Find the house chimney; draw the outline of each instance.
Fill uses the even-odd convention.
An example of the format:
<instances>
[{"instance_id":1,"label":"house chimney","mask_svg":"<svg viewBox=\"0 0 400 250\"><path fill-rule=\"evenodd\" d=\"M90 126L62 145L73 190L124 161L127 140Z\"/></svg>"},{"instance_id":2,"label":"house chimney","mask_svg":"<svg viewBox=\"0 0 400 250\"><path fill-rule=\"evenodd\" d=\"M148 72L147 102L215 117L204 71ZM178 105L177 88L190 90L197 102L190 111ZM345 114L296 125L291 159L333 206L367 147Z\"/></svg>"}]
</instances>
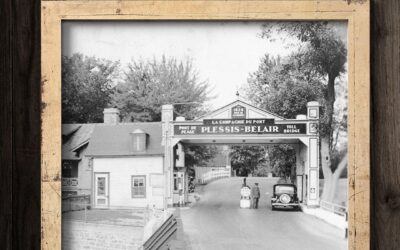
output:
<instances>
[{"instance_id":1,"label":"house chimney","mask_svg":"<svg viewBox=\"0 0 400 250\"><path fill-rule=\"evenodd\" d=\"M104 124L113 125L117 125L119 122L119 113L120 113L118 109L116 108L105 108L103 112L104 116Z\"/></svg>"}]
</instances>

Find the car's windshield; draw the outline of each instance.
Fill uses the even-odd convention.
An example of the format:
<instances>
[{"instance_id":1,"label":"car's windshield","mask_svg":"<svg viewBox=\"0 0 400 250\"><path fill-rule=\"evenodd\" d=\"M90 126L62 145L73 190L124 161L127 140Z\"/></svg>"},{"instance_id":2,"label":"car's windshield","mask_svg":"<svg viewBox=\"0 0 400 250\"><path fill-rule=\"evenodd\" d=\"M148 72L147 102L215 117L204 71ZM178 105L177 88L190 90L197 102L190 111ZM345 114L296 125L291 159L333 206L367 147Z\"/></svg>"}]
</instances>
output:
<instances>
[{"instance_id":1,"label":"car's windshield","mask_svg":"<svg viewBox=\"0 0 400 250\"><path fill-rule=\"evenodd\" d=\"M292 186L276 186L275 188L275 192L278 193L283 193L294 194L294 187Z\"/></svg>"}]
</instances>

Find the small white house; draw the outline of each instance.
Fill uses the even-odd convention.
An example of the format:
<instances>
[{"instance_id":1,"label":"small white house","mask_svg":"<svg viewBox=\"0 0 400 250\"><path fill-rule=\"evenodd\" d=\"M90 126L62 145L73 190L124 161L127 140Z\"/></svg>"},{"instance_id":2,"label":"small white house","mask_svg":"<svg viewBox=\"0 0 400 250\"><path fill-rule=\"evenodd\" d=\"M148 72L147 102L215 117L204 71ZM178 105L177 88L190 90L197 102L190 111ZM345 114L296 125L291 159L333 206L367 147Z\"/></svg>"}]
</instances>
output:
<instances>
[{"instance_id":1,"label":"small white house","mask_svg":"<svg viewBox=\"0 0 400 250\"><path fill-rule=\"evenodd\" d=\"M163 168L164 149L161 145L162 124L157 122L147 123L118 123L118 118L114 119L108 119L106 112L110 112L113 115L118 116L118 110L114 109L107 109L105 112L105 124L97 125L91 137L88 149L86 156L91 158L92 172L92 205L96 208L150 207L163 208L164 189L163 185L164 181Z\"/></svg>"}]
</instances>

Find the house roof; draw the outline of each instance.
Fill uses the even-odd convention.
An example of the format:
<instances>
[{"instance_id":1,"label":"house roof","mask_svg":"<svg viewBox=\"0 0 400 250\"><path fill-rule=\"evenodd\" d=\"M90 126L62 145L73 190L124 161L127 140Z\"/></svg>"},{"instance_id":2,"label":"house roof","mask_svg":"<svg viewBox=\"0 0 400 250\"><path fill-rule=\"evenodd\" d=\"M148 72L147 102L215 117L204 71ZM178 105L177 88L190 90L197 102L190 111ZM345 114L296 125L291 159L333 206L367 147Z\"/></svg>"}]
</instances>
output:
<instances>
[{"instance_id":1,"label":"house roof","mask_svg":"<svg viewBox=\"0 0 400 250\"><path fill-rule=\"evenodd\" d=\"M64 136L68 136L72 134L78 130L81 126L81 124L62 124L62 135Z\"/></svg>"},{"instance_id":2,"label":"house roof","mask_svg":"<svg viewBox=\"0 0 400 250\"><path fill-rule=\"evenodd\" d=\"M161 122L154 122L146 123L121 123L117 125L112 125L100 124L96 126L92 135L90 141L86 155L95 157L110 156L125 156L148 155L163 155L164 149L161 144L162 138L162 126ZM148 134L147 147L145 151L141 152L134 152L131 134L138 129L139 129Z\"/></svg>"},{"instance_id":3,"label":"house roof","mask_svg":"<svg viewBox=\"0 0 400 250\"><path fill-rule=\"evenodd\" d=\"M77 157L75 152L88 143L95 127L95 124L62 124L62 134L68 137L67 141L63 142L62 149L62 159L67 160L77 160L81 157Z\"/></svg>"}]
</instances>

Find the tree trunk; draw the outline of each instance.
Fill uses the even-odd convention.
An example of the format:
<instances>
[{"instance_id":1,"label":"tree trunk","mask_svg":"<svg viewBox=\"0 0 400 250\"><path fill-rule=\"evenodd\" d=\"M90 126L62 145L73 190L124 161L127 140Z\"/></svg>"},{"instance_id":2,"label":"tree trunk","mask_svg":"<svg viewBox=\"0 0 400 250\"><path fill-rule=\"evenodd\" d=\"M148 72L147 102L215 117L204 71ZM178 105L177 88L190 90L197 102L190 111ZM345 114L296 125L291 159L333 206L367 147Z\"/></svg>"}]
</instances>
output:
<instances>
[{"instance_id":1,"label":"tree trunk","mask_svg":"<svg viewBox=\"0 0 400 250\"><path fill-rule=\"evenodd\" d=\"M336 192L336 188L341 174L347 165L348 157L347 153L340 162L338 166L334 172L332 172L331 168L323 165L322 169L324 174L324 182L323 193L321 197L322 200L329 202L333 202ZM321 146L321 155L323 151L322 148L322 144Z\"/></svg>"},{"instance_id":2,"label":"tree trunk","mask_svg":"<svg viewBox=\"0 0 400 250\"><path fill-rule=\"evenodd\" d=\"M324 177L323 192L321 198L323 200L327 201L328 197L329 192L330 194L331 187L332 181L331 183L333 173L332 173L331 169L330 152L330 144L329 146L330 138L326 136L321 138L321 164L322 170Z\"/></svg>"},{"instance_id":3,"label":"tree trunk","mask_svg":"<svg viewBox=\"0 0 400 250\"><path fill-rule=\"evenodd\" d=\"M327 201L331 202L334 200L336 192L336 188L341 174L347 165L348 158L346 154L340 162L338 166L332 175L331 180L331 184L330 189L328 195L328 199Z\"/></svg>"},{"instance_id":4,"label":"tree trunk","mask_svg":"<svg viewBox=\"0 0 400 250\"><path fill-rule=\"evenodd\" d=\"M326 108L325 112L326 120L326 129L321 136L320 142L321 144L321 165L324 177L324 182L323 193L321 199L326 201L334 199L330 197L332 192L334 192L335 186L332 179L333 173L331 169L332 142L332 134L333 132L332 125L334 109L335 95L335 91L334 84L336 76L332 74L328 74L328 83L326 97L325 95L326 101Z\"/></svg>"}]
</instances>

